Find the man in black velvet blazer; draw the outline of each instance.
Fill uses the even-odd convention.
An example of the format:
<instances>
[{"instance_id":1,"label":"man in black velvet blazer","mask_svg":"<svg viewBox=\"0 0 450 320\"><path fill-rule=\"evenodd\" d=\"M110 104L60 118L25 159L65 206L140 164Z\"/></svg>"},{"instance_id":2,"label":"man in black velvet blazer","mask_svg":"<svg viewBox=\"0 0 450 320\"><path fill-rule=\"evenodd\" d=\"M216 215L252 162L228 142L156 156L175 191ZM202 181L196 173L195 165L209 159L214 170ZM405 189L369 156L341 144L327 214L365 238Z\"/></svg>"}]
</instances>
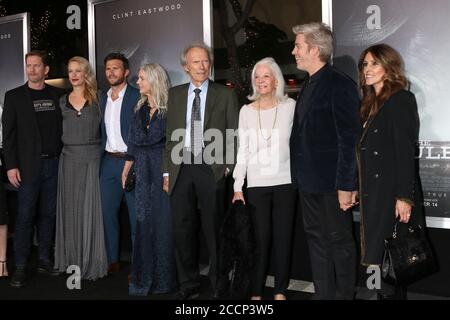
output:
<instances>
[{"instance_id":1,"label":"man in black velvet blazer","mask_svg":"<svg viewBox=\"0 0 450 320\"><path fill-rule=\"evenodd\" d=\"M38 272L53 275L58 273L53 268L53 242L56 214L58 163L59 155L62 148L62 118L59 106L59 98L64 91L46 84L45 79L49 71L46 52L41 51L32 51L27 54L25 58L28 83L6 92L2 122L3 128L3 140L5 167L10 183L18 189L18 210L15 229L14 242L16 269L10 283L14 287L22 287L26 284L28 258L30 254L31 241L33 230L33 221L36 204L40 203L37 222L39 249L39 259Z\"/></svg>"},{"instance_id":2,"label":"man in black velvet blazer","mask_svg":"<svg viewBox=\"0 0 450 320\"><path fill-rule=\"evenodd\" d=\"M319 23L294 26L293 30L296 35L295 47L292 53L295 57L298 69L308 72L309 76L297 102L291 140L291 167L293 179L298 185L306 236L308 241L316 299L352 299L354 295L356 266L356 250L352 230L352 214L350 209L352 205L352 192L356 192L356 166L355 147L360 127L358 112L359 102L357 87L351 79L328 64L332 51L332 35L329 27Z\"/></svg>"}]
</instances>

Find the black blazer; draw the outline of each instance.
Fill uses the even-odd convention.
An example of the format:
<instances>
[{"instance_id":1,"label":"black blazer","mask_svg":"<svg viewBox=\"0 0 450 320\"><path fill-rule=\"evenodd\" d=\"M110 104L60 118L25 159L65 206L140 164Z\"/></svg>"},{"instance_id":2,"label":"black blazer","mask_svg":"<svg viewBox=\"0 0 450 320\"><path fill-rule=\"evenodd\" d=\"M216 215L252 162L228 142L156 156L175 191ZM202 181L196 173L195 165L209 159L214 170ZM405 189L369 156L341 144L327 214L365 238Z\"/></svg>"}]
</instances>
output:
<instances>
[{"instance_id":1,"label":"black blazer","mask_svg":"<svg viewBox=\"0 0 450 320\"><path fill-rule=\"evenodd\" d=\"M291 177L302 191L313 193L331 193L337 190L356 191L356 169L355 146L360 131L359 108L360 101L356 85L349 77L326 64L320 71L314 91L304 110L298 110L302 98L298 99L290 142L291 162Z\"/></svg>"},{"instance_id":2,"label":"black blazer","mask_svg":"<svg viewBox=\"0 0 450 320\"><path fill-rule=\"evenodd\" d=\"M31 182L38 174L40 169L41 151L41 139L36 118L34 109L28 87L28 83L6 92L2 119L3 131L3 144L4 158L5 162L4 166L6 170L19 168L22 182ZM45 85L48 87L57 108L59 122L54 124L60 126L62 133L62 121L61 112L59 106L59 98L64 92L63 90L49 85ZM62 146L62 141L58 147L58 153L60 153Z\"/></svg>"}]
</instances>

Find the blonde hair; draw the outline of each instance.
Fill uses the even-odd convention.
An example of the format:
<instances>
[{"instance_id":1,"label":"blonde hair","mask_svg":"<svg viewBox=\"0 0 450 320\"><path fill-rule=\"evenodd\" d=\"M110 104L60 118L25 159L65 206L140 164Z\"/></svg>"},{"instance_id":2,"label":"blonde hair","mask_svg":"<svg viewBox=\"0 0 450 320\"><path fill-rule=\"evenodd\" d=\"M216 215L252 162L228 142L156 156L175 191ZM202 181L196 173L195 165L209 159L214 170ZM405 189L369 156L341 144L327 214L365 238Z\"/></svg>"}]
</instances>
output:
<instances>
[{"instance_id":1,"label":"blonde hair","mask_svg":"<svg viewBox=\"0 0 450 320\"><path fill-rule=\"evenodd\" d=\"M84 97L87 101L90 106L94 103L98 103L97 94L97 82L92 68L88 60L83 57L79 56L73 56L68 62L68 66L72 62L78 63L81 67L85 74L84 93Z\"/></svg>"},{"instance_id":2,"label":"blonde hair","mask_svg":"<svg viewBox=\"0 0 450 320\"><path fill-rule=\"evenodd\" d=\"M140 69L144 72L144 79L148 81L151 87L151 96L156 108L159 113L165 113L167 110L168 92L169 86L169 80L166 71L162 67L162 66L156 63L144 64ZM147 102L148 98L146 94L141 94L141 97L138 102L135 108L136 112Z\"/></svg>"}]
</instances>

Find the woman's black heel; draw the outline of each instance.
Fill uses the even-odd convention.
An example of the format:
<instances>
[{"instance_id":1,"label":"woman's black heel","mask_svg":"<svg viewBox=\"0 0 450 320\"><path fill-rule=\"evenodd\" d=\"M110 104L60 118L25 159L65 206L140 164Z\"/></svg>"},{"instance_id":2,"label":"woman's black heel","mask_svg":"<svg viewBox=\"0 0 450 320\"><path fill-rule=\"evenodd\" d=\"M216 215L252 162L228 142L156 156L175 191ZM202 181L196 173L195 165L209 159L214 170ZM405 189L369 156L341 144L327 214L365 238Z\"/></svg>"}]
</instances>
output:
<instances>
[{"instance_id":1,"label":"woman's black heel","mask_svg":"<svg viewBox=\"0 0 450 320\"><path fill-rule=\"evenodd\" d=\"M3 279L8 277L6 261L0 261L0 279Z\"/></svg>"}]
</instances>

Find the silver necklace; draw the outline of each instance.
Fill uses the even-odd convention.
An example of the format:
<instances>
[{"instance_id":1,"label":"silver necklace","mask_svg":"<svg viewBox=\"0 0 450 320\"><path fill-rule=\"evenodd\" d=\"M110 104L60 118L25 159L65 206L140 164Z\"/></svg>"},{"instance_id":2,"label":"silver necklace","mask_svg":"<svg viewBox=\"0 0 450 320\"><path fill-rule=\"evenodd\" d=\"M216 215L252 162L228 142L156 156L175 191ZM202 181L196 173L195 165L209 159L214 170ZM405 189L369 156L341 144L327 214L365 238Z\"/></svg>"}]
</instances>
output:
<instances>
[{"instance_id":1,"label":"silver necklace","mask_svg":"<svg viewBox=\"0 0 450 320\"><path fill-rule=\"evenodd\" d=\"M267 138L263 135L261 121L261 112L260 101L258 101L258 117L259 129L261 136L269 145L270 147L272 132L273 134L273 129L275 128L276 120L277 120L278 104L275 105L275 115L271 131L270 130L270 134Z\"/></svg>"}]
</instances>

